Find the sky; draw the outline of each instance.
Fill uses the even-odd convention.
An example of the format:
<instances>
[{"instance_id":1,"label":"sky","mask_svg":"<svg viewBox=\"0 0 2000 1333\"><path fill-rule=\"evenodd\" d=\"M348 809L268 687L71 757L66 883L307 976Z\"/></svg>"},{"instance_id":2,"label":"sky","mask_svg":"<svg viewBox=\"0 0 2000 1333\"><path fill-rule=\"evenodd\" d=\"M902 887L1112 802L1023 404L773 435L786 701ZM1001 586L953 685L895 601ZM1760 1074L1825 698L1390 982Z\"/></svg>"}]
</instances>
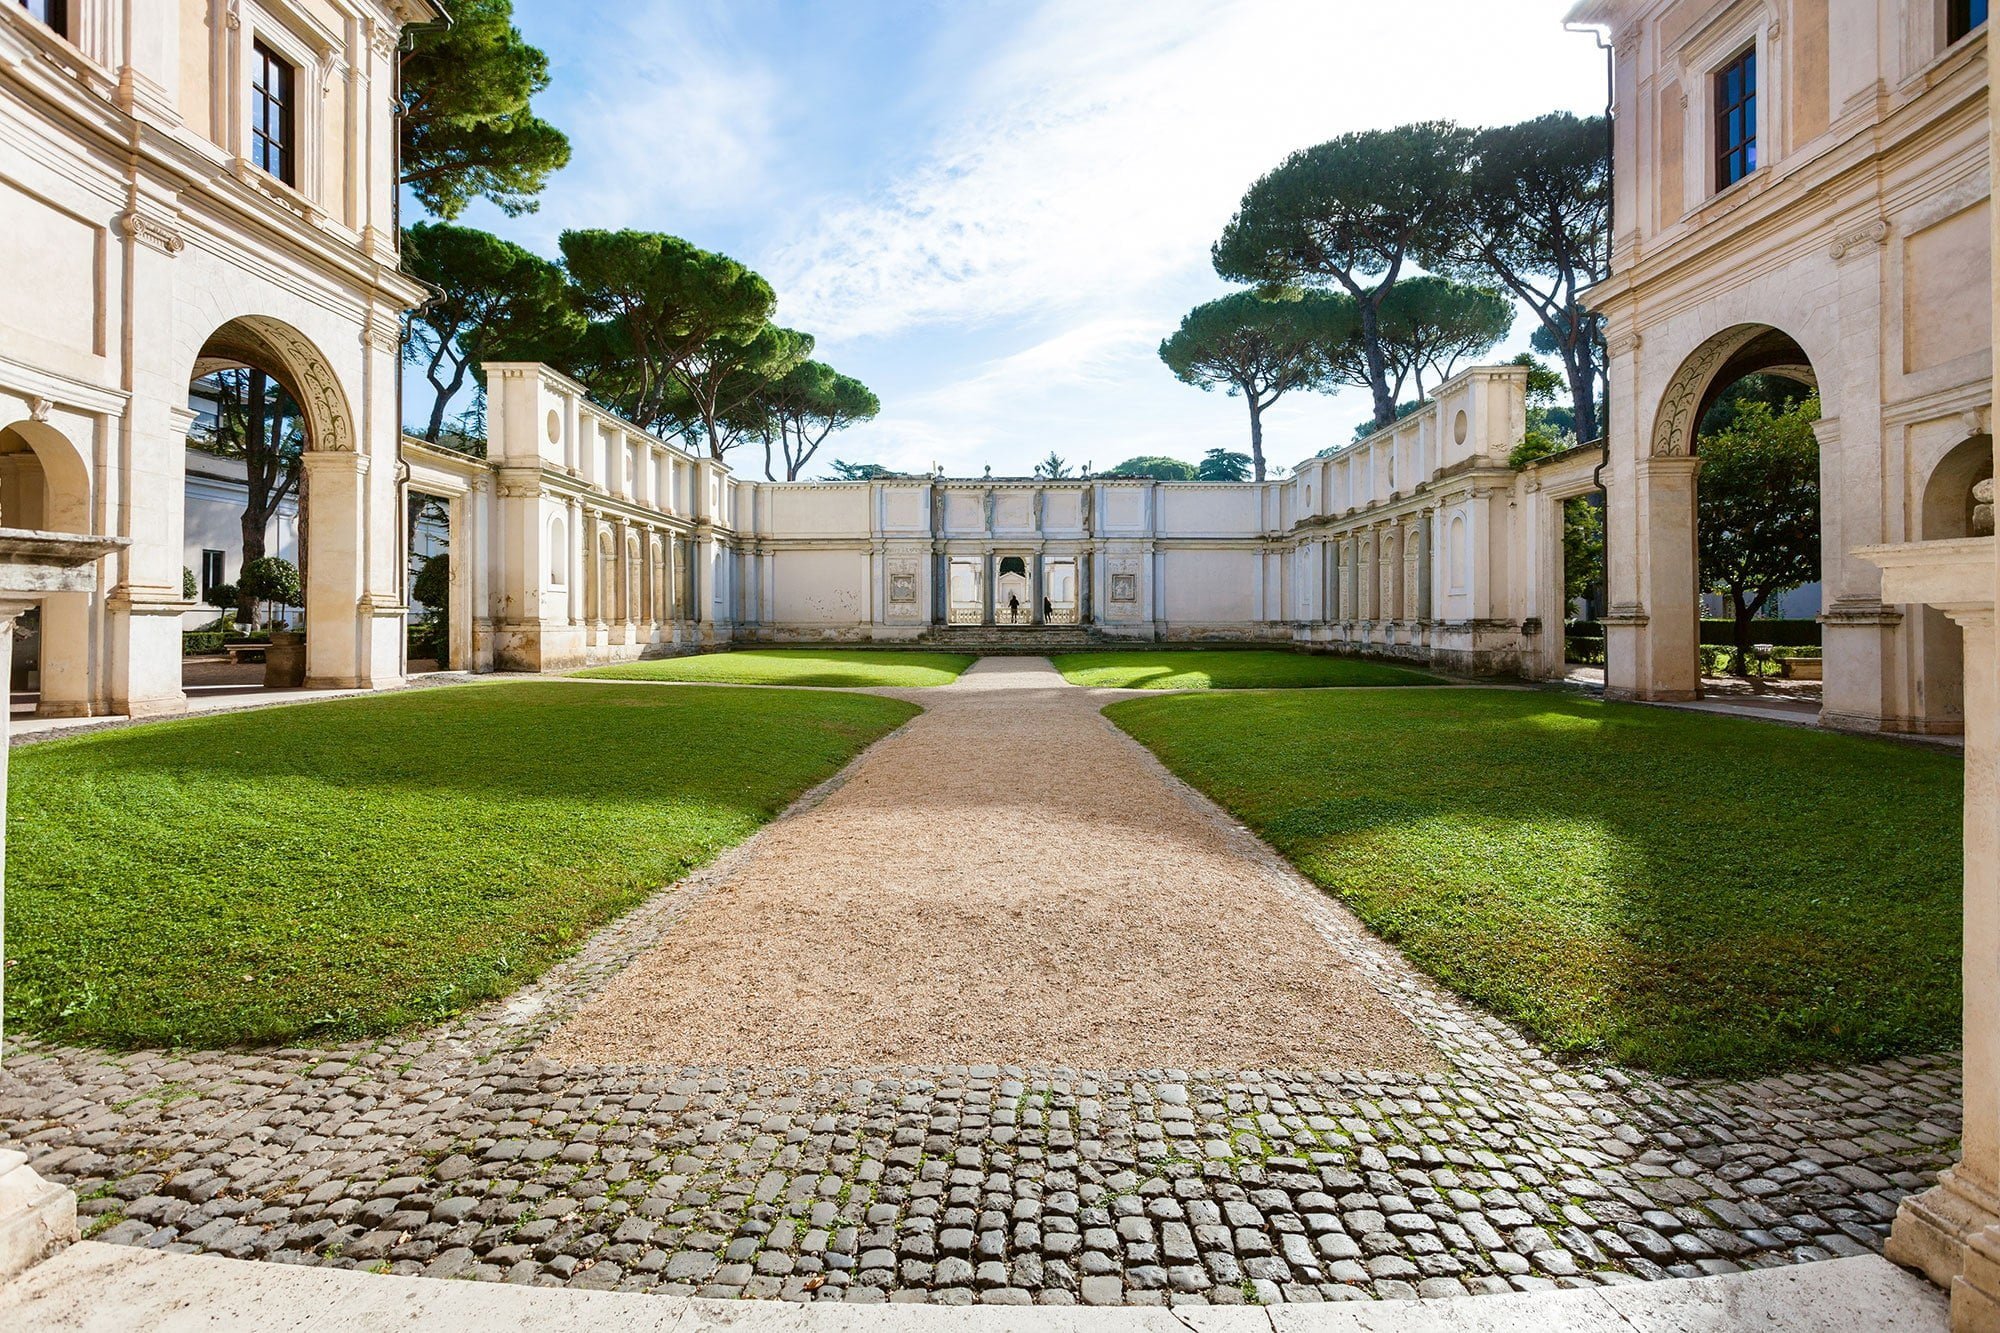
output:
<instances>
[{"instance_id":1,"label":"sky","mask_svg":"<svg viewBox=\"0 0 2000 1333\"><path fill-rule=\"evenodd\" d=\"M881 416L830 439L808 476L834 458L961 475L1023 475L1050 452L1100 470L1147 453L1197 460L1210 447L1248 450L1247 414L1242 400L1180 384L1158 359L1157 347L1192 306L1234 290L1212 271L1208 251L1249 184L1291 152L1348 131L1440 117L1472 125L1511 123L1558 109L1593 114L1604 106L1604 64L1590 37L1561 28L1570 0L638 0L588 8L567 0L515 0L517 25L552 58L552 85L536 106L572 139L572 163L551 178L537 212L512 219L481 203L459 218L553 257L563 229L628 227L672 233L750 264L778 291L777 322L816 335L816 357L865 382L882 398ZM1348 438L1369 410L1364 392L1290 394L1266 414L1266 456L1284 466ZM1525 348L1531 326L1524 316L1493 360ZM762 474L761 450L750 444L734 463L739 474Z\"/></svg>"}]
</instances>

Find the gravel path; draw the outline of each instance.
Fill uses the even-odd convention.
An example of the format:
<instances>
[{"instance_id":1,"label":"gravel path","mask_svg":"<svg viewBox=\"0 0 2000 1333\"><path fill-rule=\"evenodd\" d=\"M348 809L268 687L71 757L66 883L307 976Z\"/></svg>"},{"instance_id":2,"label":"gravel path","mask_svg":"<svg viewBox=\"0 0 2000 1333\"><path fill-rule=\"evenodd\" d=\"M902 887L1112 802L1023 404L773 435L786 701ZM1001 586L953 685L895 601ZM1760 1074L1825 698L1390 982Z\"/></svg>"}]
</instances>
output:
<instances>
[{"instance_id":1,"label":"gravel path","mask_svg":"<svg viewBox=\"0 0 2000 1333\"><path fill-rule=\"evenodd\" d=\"M1200 1305L1447 1296L1712 1274L1879 1250L1900 1197L1933 1183L1960 1134L1959 1063L1952 1054L1732 1083L1657 1078L1611 1066L1560 1066L1508 1025L1449 996L1096 714L1111 693L1067 689L1037 663L989 662L956 687L895 692L932 708L751 841L619 918L518 994L426 1031L317 1049L109 1052L13 1041L0 1068L0 1145L23 1148L42 1175L76 1189L89 1235L117 1244L433 1277L796 1301ZM780 864L799 845L821 861L812 871Z\"/></svg>"},{"instance_id":2,"label":"gravel path","mask_svg":"<svg viewBox=\"0 0 2000 1333\"><path fill-rule=\"evenodd\" d=\"M543 1048L548 1057L573 1063L865 1068L925 1064L1057 1064L1080 1068L1247 1067L1439 1070L1440 1056L1418 1031L1314 926L1295 882L1266 858L1248 857L1225 817L1100 715L1103 698L1066 684L1043 658L985 658L952 686L922 692L929 711L863 757L823 803L767 831L740 865Z\"/></svg>"}]
</instances>

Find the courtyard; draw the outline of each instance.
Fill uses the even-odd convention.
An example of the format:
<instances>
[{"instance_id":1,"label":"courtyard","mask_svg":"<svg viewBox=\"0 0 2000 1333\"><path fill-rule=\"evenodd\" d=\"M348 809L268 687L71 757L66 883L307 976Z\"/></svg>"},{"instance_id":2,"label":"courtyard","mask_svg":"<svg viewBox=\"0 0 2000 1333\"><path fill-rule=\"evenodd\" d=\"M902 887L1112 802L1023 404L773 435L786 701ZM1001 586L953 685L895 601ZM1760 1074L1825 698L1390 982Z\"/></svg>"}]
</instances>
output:
<instances>
[{"instance_id":1,"label":"courtyard","mask_svg":"<svg viewBox=\"0 0 2000 1333\"><path fill-rule=\"evenodd\" d=\"M861 1301L1213 1304L1480 1293L1722 1272L1879 1250L1899 1198L1928 1185L1957 1148L1955 756L1907 746L1513 688L1082 689L1039 658L984 657L939 686L901 683L918 658L813 650L844 688L759 689L672 680L794 674L797 656L748 650L658 664L657 680L479 684L153 724L19 747L9 929L16 1022L0 1083L0 1133L79 1197L87 1235L119 1244L386 1272L661 1293ZM225 807L230 831L164 863L133 829L181 830ZM1226 680L1232 655L1182 649L1178 668ZM486 745L524 729L539 742L509 766ZM1444 736L1475 746L1464 771L1441 776ZM1894 862L1848 855L1841 838L1902 846ZM472 771L495 806L484 816L460 800ZM1809 843L1824 861L1773 855Z\"/></svg>"}]
</instances>

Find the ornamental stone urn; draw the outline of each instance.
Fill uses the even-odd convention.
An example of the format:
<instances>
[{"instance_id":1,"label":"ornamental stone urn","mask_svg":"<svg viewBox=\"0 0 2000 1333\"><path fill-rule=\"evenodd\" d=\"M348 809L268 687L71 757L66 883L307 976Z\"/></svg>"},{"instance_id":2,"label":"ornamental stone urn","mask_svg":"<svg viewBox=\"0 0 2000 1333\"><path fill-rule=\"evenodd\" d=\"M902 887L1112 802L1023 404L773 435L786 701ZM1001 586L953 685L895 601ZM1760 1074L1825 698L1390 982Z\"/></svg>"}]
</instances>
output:
<instances>
[{"instance_id":1,"label":"ornamental stone urn","mask_svg":"<svg viewBox=\"0 0 2000 1333\"><path fill-rule=\"evenodd\" d=\"M306 672L305 642L303 634L289 629L277 629L272 632L265 656L264 688L273 689L299 688L303 686Z\"/></svg>"}]
</instances>

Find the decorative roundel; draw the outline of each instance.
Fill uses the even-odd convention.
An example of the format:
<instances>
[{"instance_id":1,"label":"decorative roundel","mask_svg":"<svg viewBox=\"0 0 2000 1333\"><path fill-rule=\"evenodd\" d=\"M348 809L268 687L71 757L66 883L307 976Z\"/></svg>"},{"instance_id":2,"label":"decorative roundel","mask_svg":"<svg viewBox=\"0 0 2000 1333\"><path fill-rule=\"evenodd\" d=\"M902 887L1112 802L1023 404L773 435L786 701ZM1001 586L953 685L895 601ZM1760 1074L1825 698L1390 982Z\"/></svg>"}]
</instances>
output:
<instances>
[{"instance_id":1,"label":"decorative roundel","mask_svg":"<svg viewBox=\"0 0 2000 1333\"><path fill-rule=\"evenodd\" d=\"M1466 441L1469 431L1469 422L1467 413L1461 408L1456 414L1453 429L1455 443L1463 445Z\"/></svg>"},{"instance_id":2,"label":"decorative roundel","mask_svg":"<svg viewBox=\"0 0 2000 1333\"><path fill-rule=\"evenodd\" d=\"M557 410L551 408L547 415L547 435L550 443L559 443L561 438L561 425L560 416Z\"/></svg>"}]
</instances>

